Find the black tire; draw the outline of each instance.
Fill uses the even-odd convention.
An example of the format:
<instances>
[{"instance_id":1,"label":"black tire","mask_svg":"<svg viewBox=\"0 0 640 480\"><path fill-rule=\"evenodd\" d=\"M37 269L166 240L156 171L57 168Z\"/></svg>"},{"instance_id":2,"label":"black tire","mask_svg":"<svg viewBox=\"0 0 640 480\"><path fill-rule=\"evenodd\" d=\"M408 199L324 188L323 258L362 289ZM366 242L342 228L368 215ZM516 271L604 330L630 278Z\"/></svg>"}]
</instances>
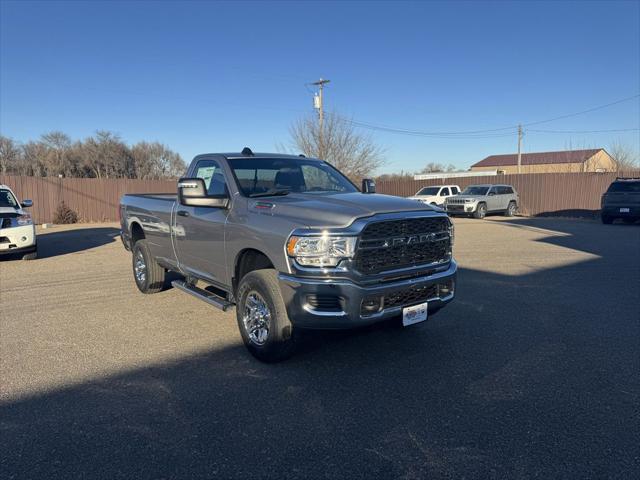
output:
<instances>
[{"instance_id":1,"label":"black tire","mask_svg":"<svg viewBox=\"0 0 640 480\"><path fill-rule=\"evenodd\" d=\"M605 224L612 224L614 220L614 218L610 216L606 215L603 214L601 217L602 223Z\"/></svg>"},{"instance_id":2,"label":"black tire","mask_svg":"<svg viewBox=\"0 0 640 480\"><path fill-rule=\"evenodd\" d=\"M513 217L516 213L517 209L517 205L515 201L511 201L508 206L504 213L504 216L509 217Z\"/></svg>"},{"instance_id":3,"label":"black tire","mask_svg":"<svg viewBox=\"0 0 640 480\"><path fill-rule=\"evenodd\" d=\"M290 357L294 351L296 337L293 326L289 319L281 293L275 269L263 269L250 272L241 279L236 296L236 313L238 326L244 343L249 352L260 361L271 363L281 361ZM258 314L259 318L251 319L252 307L254 312L262 312L262 315ZM266 337L261 338L265 325L267 329ZM268 309L265 316L264 306ZM256 322L260 322L260 326L256 326Z\"/></svg>"},{"instance_id":4,"label":"black tire","mask_svg":"<svg viewBox=\"0 0 640 480\"><path fill-rule=\"evenodd\" d=\"M487 212L487 208L485 203L479 203L473 215L473 217L477 219L484 219L486 215Z\"/></svg>"},{"instance_id":5,"label":"black tire","mask_svg":"<svg viewBox=\"0 0 640 480\"><path fill-rule=\"evenodd\" d=\"M149 294L157 293L163 289L166 273L165 269L159 265L151 255L149 249L148 245L146 240L142 239L137 241L134 245L132 253L132 265L134 280L138 288L142 293ZM142 264L137 262L142 260Z\"/></svg>"},{"instance_id":6,"label":"black tire","mask_svg":"<svg viewBox=\"0 0 640 480\"><path fill-rule=\"evenodd\" d=\"M37 244L35 248L32 252L27 253L22 256L22 260L28 261L37 259L38 255L37 246Z\"/></svg>"}]
</instances>

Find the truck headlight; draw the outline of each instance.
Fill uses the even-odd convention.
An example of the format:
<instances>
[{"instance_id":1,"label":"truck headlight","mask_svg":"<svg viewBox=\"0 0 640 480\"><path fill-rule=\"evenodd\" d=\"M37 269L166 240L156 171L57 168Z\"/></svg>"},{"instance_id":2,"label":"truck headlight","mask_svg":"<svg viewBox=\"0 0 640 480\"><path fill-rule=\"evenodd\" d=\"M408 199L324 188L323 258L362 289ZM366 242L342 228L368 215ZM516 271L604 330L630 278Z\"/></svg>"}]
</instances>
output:
<instances>
[{"instance_id":1,"label":"truck headlight","mask_svg":"<svg viewBox=\"0 0 640 480\"><path fill-rule=\"evenodd\" d=\"M32 225L32 218L30 214L28 212L17 217L17 222L18 226L21 226Z\"/></svg>"},{"instance_id":2,"label":"truck headlight","mask_svg":"<svg viewBox=\"0 0 640 480\"><path fill-rule=\"evenodd\" d=\"M335 266L343 259L348 258L352 258L355 252L356 237L350 237L330 236L325 234L321 236L291 236L287 243L287 254L292 257L301 265L315 267L331 267Z\"/></svg>"},{"instance_id":3,"label":"truck headlight","mask_svg":"<svg viewBox=\"0 0 640 480\"><path fill-rule=\"evenodd\" d=\"M476 201L472 199L471 199L466 199L465 198L464 203L472 203Z\"/></svg>"}]
</instances>

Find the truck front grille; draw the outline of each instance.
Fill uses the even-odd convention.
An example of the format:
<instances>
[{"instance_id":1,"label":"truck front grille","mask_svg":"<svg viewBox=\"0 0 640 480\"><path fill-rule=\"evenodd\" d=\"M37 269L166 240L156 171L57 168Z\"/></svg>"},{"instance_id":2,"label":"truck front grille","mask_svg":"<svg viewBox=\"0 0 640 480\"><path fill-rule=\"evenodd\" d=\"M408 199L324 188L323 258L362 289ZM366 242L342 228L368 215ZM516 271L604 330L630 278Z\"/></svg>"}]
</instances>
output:
<instances>
[{"instance_id":1,"label":"truck front grille","mask_svg":"<svg viewBox=\"0 0 640 480\"><path fill-rule=\"evenodd\" d=\"M354 260L355 268L361 273L367 275L393 270L447 261L450 257L451 247L451 240L449 230L450 224L447 217L424 217L376 222L369 223L362 231Z\"/></svg>"},{"instance_id":2,"label":"truck front grille","mask_svg":"<svg viewBox=\"0 0 640 480\"><path fill-rule=\"evenodd\" d=\"M376 296L366 297L363 301L361 307L361 315L365 316L372 314L371 310L366 308L366 305L372 304L379 305L379 309L382 310L393 308L401 308L423 303L429 300L442 299L450 296L453 292L454 287L453 280L447 280L440 283L412 286L386 293L382 296Z\"/></svg>"}]
</instances>

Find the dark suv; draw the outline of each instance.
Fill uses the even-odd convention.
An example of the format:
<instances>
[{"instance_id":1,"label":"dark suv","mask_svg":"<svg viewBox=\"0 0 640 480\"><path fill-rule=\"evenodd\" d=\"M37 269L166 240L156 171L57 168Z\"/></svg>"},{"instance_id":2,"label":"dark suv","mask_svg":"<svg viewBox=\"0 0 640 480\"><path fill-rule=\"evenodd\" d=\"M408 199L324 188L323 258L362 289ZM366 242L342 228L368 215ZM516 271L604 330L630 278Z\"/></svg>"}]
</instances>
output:
<instances>
[{"instance_id":1,"label":"dark suv","mask_svg":"<svg viewBox=\"0 0 640 480\"><path fill-rule=\"evenodd\" d=\"M632 223L640 219L640 178L623 178L619 177L611 184L606 192L602 195L601 204L601 219L604 224L611 224L615 219L620 218L626 223Z\"/></svg>"}]
</instances>

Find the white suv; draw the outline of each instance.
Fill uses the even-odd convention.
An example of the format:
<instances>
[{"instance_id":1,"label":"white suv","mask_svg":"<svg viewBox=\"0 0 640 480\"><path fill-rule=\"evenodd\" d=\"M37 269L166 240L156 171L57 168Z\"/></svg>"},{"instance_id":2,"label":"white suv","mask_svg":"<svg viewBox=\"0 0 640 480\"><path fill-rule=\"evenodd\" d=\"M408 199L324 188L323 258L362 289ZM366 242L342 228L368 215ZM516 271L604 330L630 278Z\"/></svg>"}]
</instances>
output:
<instances>
[{"instance_id":1,"label":"white suv","mask_svg":"<svg viewBox=\"0 0 640 480\"><path fill-rule=\"evenodd\" d=\"M21 203L18 201L16 196L8 186L0 184L0 255L7 254L21 253L23 259L28 260L37 258L37 250L35 226L30 213L26 212L24 208L31 207L33 203L31 200L25 200Z\"/></svg>"},{"instance_id":2,"label":"white suv","mask_svg":"<svg viewBox=\"0 0 640 480\"><path fill-rule=\"evenodd\" d=\"M418 191L415 195L408 198L428 204L439 206L443 206L446 198L456 195L460 192L460 187L456 185L445 185L441 186L432 186L424 187Z\"/></svg>"}]
</instances>

